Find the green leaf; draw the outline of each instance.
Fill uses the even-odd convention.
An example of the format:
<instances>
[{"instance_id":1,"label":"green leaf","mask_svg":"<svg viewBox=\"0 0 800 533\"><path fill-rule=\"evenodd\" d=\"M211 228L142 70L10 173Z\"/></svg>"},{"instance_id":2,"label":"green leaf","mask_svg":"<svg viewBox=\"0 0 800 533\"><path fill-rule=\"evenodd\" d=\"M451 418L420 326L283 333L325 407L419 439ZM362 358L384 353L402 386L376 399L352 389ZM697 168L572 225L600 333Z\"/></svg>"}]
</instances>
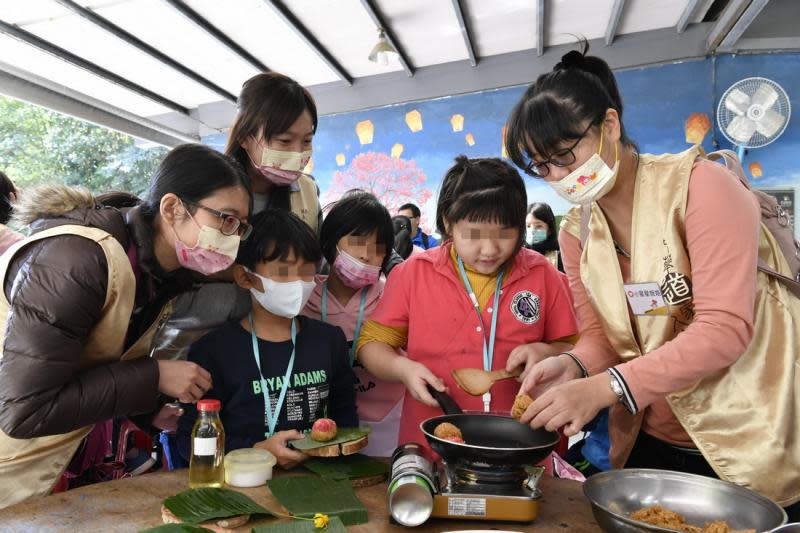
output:
<instances>
[{"instance_id":1,"label":"green leaf","mask_svg":"<svg viewBox=\"0 0 800 533\"><path fill-rule=\"evenodd\" d=\"M267 481L267 485L278 502L288 510L290 514L305 517L312 517L317 513L323 513L332 516L339 516L345 525L354 525L368 522L367 510L357 498L348 480L339 480L322 477L302 476L281 476Z\"/></svg>"},{"instance_id":2,"label":"green leaf","mask_svg":"<svg viewBox=\"0 0 800 533\"><path fill-rule=\"evenodd\" d=\"M389 464L361 454L347 456L342 456L334 458L313 458L306 461L303 466L309 470L319 475L336 479L351 479L368 478L383 475L388 473L390 469Z\"/></svg>"},{"instance_id":3,"label":"green leaf","mask_svg":"<svg viewBox=\"0 0 800 533\"><path fill-rule=\"evenodd\" d=\"M290 522L285 522L253 528L252 533L324 533L346 533L345 527L340 518L336 516L331 517L326 529L323 530L315 528L313 521L305 520L297 520Z\"/></svg>"},{"instance_id":4,"label":"green leaf","mask_svg":"<svg viewBox=\"0 0 800 533\"><path fill-rule=\"evenodd\" d=\"M372 429L368 426L363 426L358 428L342 428L338 429L336 438L329 441L323 442L317 441L311 438L310 434L306 434L303 439L299 440L291 441L290 446L297 450L304 451L328 446L332 445L345 443L357 440L369 434Z\"/></svg>"},{"instance_id":5,"label":"green leaf","mask_svg":"<svg viewBox=\"0 0 800 533\"><path fill-rule=\"evenodd\" d=\"M197 526L186 524L165 524L159 526L140 531L139 533L214 533L213 530Z\"/></svg>"},{"instance_id":6,"label":"green leaf","mask_svg":"<svg viewBox=\"0 0 800 533\"><path fill-rule=\"evenodd\" d=\"M210 520L243 515L265 515L273 518L273 513L258 504L246 495L232 490L217 488L200 488L185 491L164 500L164 506L183 522L191 524L198 524Z\"/></svg>"}]
</instances>

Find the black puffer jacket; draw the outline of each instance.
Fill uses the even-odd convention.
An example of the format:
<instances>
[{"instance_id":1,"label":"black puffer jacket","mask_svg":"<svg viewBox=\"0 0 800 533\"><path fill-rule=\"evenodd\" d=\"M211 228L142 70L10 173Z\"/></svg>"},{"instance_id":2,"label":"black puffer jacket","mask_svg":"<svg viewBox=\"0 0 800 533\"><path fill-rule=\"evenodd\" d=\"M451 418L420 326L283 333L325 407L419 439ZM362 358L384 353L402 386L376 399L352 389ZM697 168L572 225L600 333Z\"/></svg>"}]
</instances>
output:
<instances>
[{"instance_id":1,"label":"black puffer jacket","mask_svg":"<svg viewBox=\"0 0 800 533\"><path fill-rule=\"evenodd\" d=\"M155 359L145 358L102 365L81 370L79 362L85 341L100 318L106 295L108 268L104 253L96 243L78 236L58 236L34 243L22 250L12 261L4 285L5 294L11 305L0 367L0 429L11 437L23 439L63 433L112 417L153 412L158 408L158 367ZM31 193L20 210L28 217L33 233L64 224L75 224L100 228L115 237L126 250L135 242L140 272L134 308L127 334L127 345L131 344L149 325L165 302L192 284L186 270L169 276L161 271L154 259L150 230L137 207L127 212L107 207L95 207L91 195L62 187L53 187Z\"/></svg>"}]
</instances>

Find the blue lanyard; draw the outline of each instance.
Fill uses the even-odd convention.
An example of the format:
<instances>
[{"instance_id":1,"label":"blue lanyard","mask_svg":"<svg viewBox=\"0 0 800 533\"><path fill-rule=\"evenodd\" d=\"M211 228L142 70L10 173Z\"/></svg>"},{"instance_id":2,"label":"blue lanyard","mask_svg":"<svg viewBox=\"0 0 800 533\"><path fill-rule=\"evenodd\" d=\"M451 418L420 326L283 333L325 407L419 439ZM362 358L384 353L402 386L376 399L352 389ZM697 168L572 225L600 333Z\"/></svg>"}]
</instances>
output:
<instances>
[{"instance_id":1,"label":"blue lanyard","mask_svg":"<svg viewBox=\"0 0 800 533\"><path fill-rule=\"evenodd\" d=\"M369 287L369 286L362 288L360 302L354 336L350 350L350 364L353 365L355 361L355 351L362 327L365 310L366 299ZM321 319L323 322L327 322L327 303L328 293L326 280L323 284L322 292L321 311Z\"/></svg>"},{"instance_id":2,"label":"blue lanyard","mask_svg":"<svg viewBox=\"0 0 800 533\"><path fill-rule=\"evenodd\" d=\"M499 302L504 274L501 270L497 277L493 307L491 311L492 317L488 345L485 334L483 332L483 360L484 370L488 371L492 370L497 320L499 312ZM486 331L477 298L468 280L462 259L459 256L457 261L459 272L471 302L478 317L482 332ZM490 409L491 394L487 392L483 397L484 409L487 413Z\"/></svg>"},{"instance_id":3,"label":"blue lanyard","mask_svg":"<svg viewBox=\"0 0 800 533\"><path fill-rule=\"evenodd\" d=\"M283 381L281 390L274 411L271 408L270 396L266 386L264 386L264 381L261 369L260 352L253 322L252 311L249 315L249 322L254 356L262 384L261 388L264 399L265 410L268 426L268 432L264 434L268 439L273 436L289 384L295 360L296 344L296 319L292 319L291 326L291 330L292 352Z\"/></svg>"}]
</instances>

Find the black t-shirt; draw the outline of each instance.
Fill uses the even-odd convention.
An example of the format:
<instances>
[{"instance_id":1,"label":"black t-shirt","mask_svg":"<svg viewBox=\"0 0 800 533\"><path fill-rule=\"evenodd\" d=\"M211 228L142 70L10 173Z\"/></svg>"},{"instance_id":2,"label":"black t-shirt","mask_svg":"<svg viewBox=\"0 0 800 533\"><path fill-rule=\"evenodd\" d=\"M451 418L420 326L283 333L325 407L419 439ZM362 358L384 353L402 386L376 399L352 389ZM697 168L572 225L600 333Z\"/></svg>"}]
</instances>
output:
<instances>
[{"instance_id":1,"label":"black t-shirt","mask_svg":"<svg viewBox=\"0 0 800 533\"><path fill-rule=\"evenodd\" d=\"M291 355L292 341L274 342L258 339L262 376L258 376L258 368L254 359L251 335L238 322L229 324L206 335L190 348L188 359L206 369L211 374L213 385L203 398L218 399L223 403L220 415L226 434L226 452L240 448L250 447L264 439L268 428L264 405L263 386L269 391L272 409L275 408ZM354 427L358 425L354 385L355 377L350 365L347 342L341 329L306 317L298 317L297 345L294 367L275 429L276 432L294 429L307 432L318 418L332 418L339 427ZM185 411L178 424L177 437L180 454L185 458L189 458L191 431L197 416L195 404L182 404Z\"/></svg>"}]
</instances>

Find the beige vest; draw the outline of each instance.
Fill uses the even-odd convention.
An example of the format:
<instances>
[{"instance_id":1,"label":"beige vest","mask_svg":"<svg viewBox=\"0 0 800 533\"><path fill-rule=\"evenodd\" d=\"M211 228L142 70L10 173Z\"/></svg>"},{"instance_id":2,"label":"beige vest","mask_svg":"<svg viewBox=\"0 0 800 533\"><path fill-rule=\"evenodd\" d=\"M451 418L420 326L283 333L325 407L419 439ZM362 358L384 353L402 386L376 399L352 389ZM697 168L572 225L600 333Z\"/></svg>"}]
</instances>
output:
<instances>
[{"instance_id":1,"label":"beige vest","mask_svg":"<svg viewBox=\"0 0 800 533\"><path fill-rule=\"evenodd\" d=\"M775 279L758 271L753 340L747 349L733 365L667 397L673 412L719 477L757 491L784 505L800 500L800 320L800 301ZM642 155L637 173L631 239L631 282L658 281L669 307L669 316L630 316L617 255L607 221L598 205L592 204L587 237L580 262L580 274L590 300L609 340L623 361L645 355L679 335L692 321L694 314L691 292L691 267L685 244L684 214L687 202L689 177L696 159L703 156L702 150L693 148L683 153L658 156ZM627 459L633 439L641 424L641 416L631 417L616 405L611 416L612 463L619 468ZM772 236L762 225L759 254L761 259L780 273L788 273L789 269ZM571 210L561 227L580 240L580 208ZM627 449L620 449L620 440L628 441Z\"/></svg>"},{"instance_id":2,"label":"beige vest","mask_svg":"<svg viewBox=\"0 0 800 533\"><path fill-rule=\"evenodd\" d=\"M121 358L128 326L134 303L135 291L135 278L126 252L117 240L105 231L95 228L73 225L63 225L36 234L12 247L0 260L0 280L5 280L8 268L14 257L22 248L33 242L60 235L77 235L97 242L104 252L108 265L108 286L102 316L89 335L80 360L81 370L117 361ZM0 509L28 498L48 494L67 466L82 440L93 426L87 426L65 434L27 439L15 439L0 432ZM0 290L0 349L4 346L7 318L10 307L4 291Z\"/></svg>"},{"instance_id":3,"label":"beige vest","mask_svg":"<svg viewBox=\"0 0 800 533\"><path fill-rule=\"evenodd\" d=\"M290 193L290 203L291 211L294 213L310 226L315 233L319 232L318 224L319 222L319 210L320 212L318 189L315 181L307 176L301 175L297 182L301 190Z\"/></svg>"}]
</instances>

